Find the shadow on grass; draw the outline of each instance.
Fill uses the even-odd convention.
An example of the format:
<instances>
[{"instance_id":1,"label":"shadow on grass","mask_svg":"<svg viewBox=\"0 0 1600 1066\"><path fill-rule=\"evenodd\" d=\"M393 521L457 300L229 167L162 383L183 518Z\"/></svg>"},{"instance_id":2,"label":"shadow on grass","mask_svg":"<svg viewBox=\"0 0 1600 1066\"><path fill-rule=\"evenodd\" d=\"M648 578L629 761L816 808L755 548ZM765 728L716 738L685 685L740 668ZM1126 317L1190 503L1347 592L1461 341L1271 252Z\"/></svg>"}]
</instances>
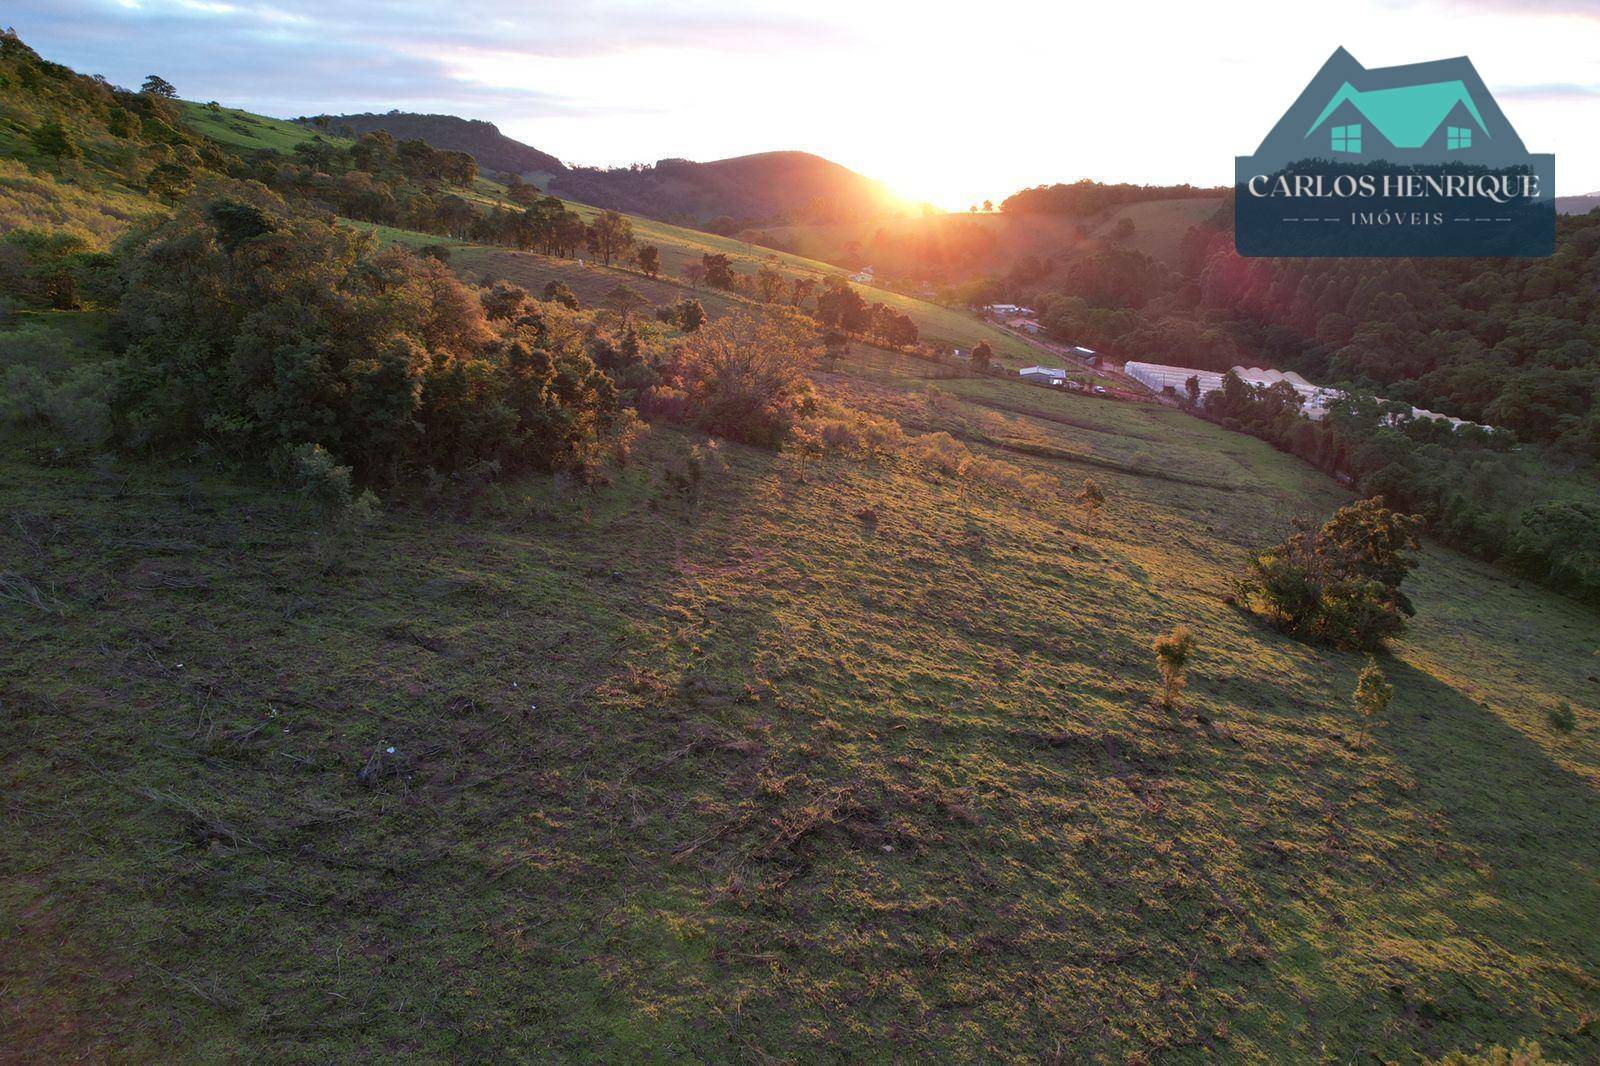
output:
<instances>
[{"instance_id":1,"label":"shadow on grass","mask_svg":"<svg viewBox=\"0 0 1600 1066\"><path fill-rule=\"evenodd\" d=\"M1571 971L1600 972L1600 936L1596 932L1600 906L1600 798L1588 782L1557 764L1539 745L1492 710L1433 676L1395 659L1383 664L1400 697L1395 706L1404 709L1376 741L1416 776L1421 801L1444 814L1444 842L1469 851L1487 866L1483 871L1501 905L1486 909L1467 897L1450 909L1461 933L1527 959L1530 966L1551 974L1565 969L1574 980L1570 992L1573 1002L1594 1001L1593 985ZM1558 1045L1547 1034L1561 1024L1545 1017L1537 1019L1547 1051L1583 1061L1600 1061L1600 1034L1575 1019ZM1464 873L1465 857L1446 857L1452 874Z\"/></svg>"}]
</instances>

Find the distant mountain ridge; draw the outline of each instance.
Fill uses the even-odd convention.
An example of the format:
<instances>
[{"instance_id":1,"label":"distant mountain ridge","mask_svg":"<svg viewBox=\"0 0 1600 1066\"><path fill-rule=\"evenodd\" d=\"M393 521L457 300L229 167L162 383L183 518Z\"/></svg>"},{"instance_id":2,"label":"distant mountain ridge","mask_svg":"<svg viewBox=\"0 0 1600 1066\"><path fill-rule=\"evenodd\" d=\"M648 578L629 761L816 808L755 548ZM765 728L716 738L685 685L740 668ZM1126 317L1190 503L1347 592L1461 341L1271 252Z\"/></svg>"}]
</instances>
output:
<instances>
[{"instance_id":1,"label":"distant mountain ridge","mask_svg":"<svg viewBox=\"0 0 1600 1066\"><path fill-rule=\"evenodd\" d=\"M824 158L800 151L773 151L702 163L681 159L662 159L653 165L621 169L570 169L551 180L551 190L597 206L670 219L693 219L703 222L721 217L735 221L782 221L810 215L814 220L850 220L878 216L907 205L883 184Z\"/></svg>"},{"instance_id":2,"label":"distant mountain ridge","mask_svg":"<svg viewBox=\"0 0 1600 1066\"><path fill-rule=\"evenodd\" d=\"M884 214L890 208L908 206L881 183L819 156L799 151L773 151L707 162L675 158L624 168L568 167L553 155L506 136L492 123L453 116L393 111L381 114L322 115L304 122L335 133L346 130L358 136L379 129L400 140L418 138L437 148L468 152L484 171L518 175L546 186L551 192L596 206L671 220L700 224L724 219L734 226L748 222L794 221L807 214L809 221L850 221Z\"/></svg>"},{"instance_id":3,"label":"distant mountain ridge","mask_svg":"<svg viewBox=\"0 0 1600 1066\"><path fill-rule=\"evenodd\" d=\"M1575 196L1555 197L1555 204L1559 214L1583 214L1595 208L1600 206L1600 190Z\"/></svg>"},{"instance_id":4,"label":"distant mountain ridge","mask_svg":"<svg viewBox=\"0 0 1600 1066\"><path fill-rule=\"evenodd\" d=\"M536 174L556 174L568 169L557 157L505 136L494 123L439 114L425 114L391 111L383 114L370 113L318 116L309 123L336 132L346 128L356 135L382 130L398 140L421 139L436 148L466 152L474 157L482 169L530 177Z\"/></svg>"}]
</instances>

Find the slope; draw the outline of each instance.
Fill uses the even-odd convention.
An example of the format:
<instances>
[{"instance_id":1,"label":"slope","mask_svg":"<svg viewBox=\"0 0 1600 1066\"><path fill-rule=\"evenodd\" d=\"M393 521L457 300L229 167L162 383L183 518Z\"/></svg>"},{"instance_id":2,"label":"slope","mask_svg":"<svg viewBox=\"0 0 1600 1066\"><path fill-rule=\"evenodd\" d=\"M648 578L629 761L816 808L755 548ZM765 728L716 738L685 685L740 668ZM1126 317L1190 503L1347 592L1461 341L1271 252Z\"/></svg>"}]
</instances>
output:
<instances>
[{"instance_id":1,"label":"slope","mask_svg":"<svg viewBox=\"0 0 1600 1066\"><path fill-rule=\"evenodd\" d=\"M493 123L481 120L469 120L450 115L420 114L393 111L383 114L370 113L318 116L315 122L332 131L349 132L358 135L382 129L397 140L422 139L436 148L467 152L486 170L508 175L515 174L530 180L562 172L567 169L558 158L505 136Z\"/></svg>"},{"instance_id":2,"label":"slope","mask_svg":"<svg viewBox=\"0 0 1600 1066\"><path fill-rule=\"evenodd\" d=\"M595 205L660 218L705 222L724 215L736 219L774 220L803 213L856 217L881 217L910 206L882 184L827 159L797 151L775 151L702 163L681 159L664 159L650 166L608 169L576 168L556 175L549 186L553 192Z\"/></svg>"},{"instance_id":3,"label":"slope","mask_svg":"<svg viewBox=\"0 0 1600 1066\"><path fill-rule=\"evenodd\" d=\"M929 385L920 364L865 351L817 381L826 393L924 430L942 429L1055 482L1061 491L1026 495L894 459L858 462L709 444L665 426L604 486L528 477L481 496L393 498L368 534L329 539L300 500L205 468L108 457L75 463L30 431L0 435L3 581L0 585L0 777L11 800L0 826L0 1024L25 1058L531 1059L881 1059L886 1035L910 1058L1398 1059L1526 1036L1573 1062L1595 1059L1600 760L1592 614L1435 548L1415 577L1418 623L1384 663L1398 697L1368 748L1353 744L1349 694L1362 660L1295 644L1228 605L1224 593L1248 550L1284 533L1291 513L1324 514L1345 498L1330 482L1264 445L1168 410L1097 403L994 380ZM1154 709L1150 638L1179 622L1201 635L1186 718ZM1091 473L1110 498L1095 524L1065 501ZM1565 701L1577 710L1574 733L1552 731L1545 712Z\"/></svg>"}]
</instances>

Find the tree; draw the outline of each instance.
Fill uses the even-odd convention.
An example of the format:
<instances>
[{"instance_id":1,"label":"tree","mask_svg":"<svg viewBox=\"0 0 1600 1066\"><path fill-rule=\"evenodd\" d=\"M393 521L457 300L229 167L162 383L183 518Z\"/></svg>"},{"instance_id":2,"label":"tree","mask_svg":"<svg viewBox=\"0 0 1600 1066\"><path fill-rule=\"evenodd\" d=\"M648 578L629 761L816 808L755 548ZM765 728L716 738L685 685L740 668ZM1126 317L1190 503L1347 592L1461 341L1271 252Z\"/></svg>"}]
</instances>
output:
<instances>
[{"instance_id":1,"label":"tree","mask_svg":"<svg viewBox=\"0 0 1600 1066\"><path fill-rule=\"evenodd\" d=\"M1198 374L1188 378L1185 382L1185 393L1189 407L1194 408L1199 406L1201 392Z\"/></svg>"},{"instance_id":2,"label":"tree","mask_svg":"<svg viewBox=\"0 0 1600 1066\"><path fill-rule=\"evenodd\" d=\"M706 282L716 288L732 289L735 283L731 260L725 253L707 253L702 256L702 264Z\"/></svg>"},{"instance_id":3,"label":"tree","mask_svg":"<svg viewBox=\"0 0 1600 1066\"><path fill-rule=\"evenodd\" d=\"M1374 658L1369 657L1367 664L1359 676L1353 695L1354 708L1362 724L1360 747L1365 747L1369 739L1373 725L1382 717L1393 697L1393 687L1387 681Z\"/></svg>"},{"instance_id":4,"label":"tree","mask_svg":"<svg viewBox=\"0 0 1600 1066\"><path fill-rule=\"evenodd\" d=\"M1342 508L1316 531L1297 518L1290 538L1253 558L1239 589L1247 600L1260 601L1269 617L1282 629L1303 639L1353 649L1376 649L1388 637L1401 633L1414 608L1399 586L1417 562L1406 552L1417 549L1422 516L1398 513L1385 507L1382 498L1368 498Z\"/></svg>"},{"instance_id":5,"label":"tree","mask_svg":"<svg viewBox=\"0 0 1600 1066\"><path fill-rule=\"evenodd\" d=\"M174 99L178 96L175 87L165 79L155 73L147 75L141 87L140 92L146 95L167 99Z\"/></svg>"},{"instance_id":6,"label":"tree","mask_svg":"<svg viewBox=\"0 0 1600 1066\"><path fill-rule=\"evenodd\" d=\"M825 327L854 335L861 335L871 323L871 309L857 291L850 287L841 277L830 277L827 281L827 289L817 300L817 320Z\"/></svg>"},{"instance_id":7,"label":"tree","mask_svg":"<svg viewBox=\"0 0 1600 1066\"><path fill-rule=\"evenodd\" d=\"M849 338L843 334L835 330L829 330L824 335L823 340L826 358L828 362L828 369L831 371L835 369L838 358L848 350Z\"/></svg>"},{"instance_id":8,"label":"tree","mask_svg":"<svg viewBox=\"0 0 1600 1066\"><path fill-rule=\"evenodd\" d=\"M29 133L29 145L37 154L54 159L58 170L63 160L78 158L81 153L78 146L68 130L61 122L52 120L43 123Z\"/></svg>"},{"instance_id":9,"label":"tree","mask_svg":"<svg viewBox=\"0 0 1600 1066\"><path fill-rule=\"evenodd\" d=\"M970 356L969 363L972 368L981 373L987 373L993 361L993 352L987 341L981 341L973 350Z\"/></svg>"},{"instance_id":10,"label":"tree","mask_svg":"<svg viewBox=\"0 0 1600 1066\"><path fill-rule=\"evenodd\" d=\"M194 183L194 176L188 168L176 162L164 162L153 168L146 178L146 186L153 195L170 200L175 200L187 193Z\"/></svg>"},{"instance_id":11,"label":"tree","mask_svg":"<svg viewBox=\"0 0 1600 1066\"><path fill-rule=\"evenodd\" d=\"M659 250L654 245L645 245L639 248L637 255L637 262L640 270L648 277L655 278L659 275L660 267L660 259Z\"/></svg>"},{"instance_id":12,"label":"tree","mask_svg":"<svg viewBox=\"0 0 1600 1066\"><path fill-rule=\"evenodd\" d=\"M1106 503L1106 495L1096 481L1091 478L1086 478L1076 498L1077 502L1084 508L1087 515L1089 525L1093 527L1100 511Z\"/></svg>"},{"instance_id":13,"label":"tree","mask_svg":"<svg viewBox=\"0 0 1600 1066\"><path fill-rule=\"evenodd\" d=\"M992 200L987 199L983 201L982 208L985 213L993 212L994 208Z\"/></svg>"},{"instance_id":14,"label":"tree","mask_svg":"<svg viewBox=\"0 0 1600 1066\"><path fill-rule=\"evenodd\" d=\"M757 290L762 300L775 303L782 294L785 287L784 275L769 263L763 263L758 270L755 280Z\"/></svg>"},{"instance_id":15,"label":"tree","mask_svg":"<svg viewBox=\"0 0 1600 1066\"><path fill-rule=\"evenodd\" d=\"M685 265L684 272L686 280L690 283L691 287L697 290L700 283L706 276L706 269L702 263L691 263Z\"/></svg>"},{"instance_id":16,"label":"tree","mask_svg":"<svg viewBox=\"0 0 1600 1066\"><path fill-rule=\"evenodd\" d=\"M1195 650L1195 641L1192 631L1186 626L1181 625L1157 637L1153 645L1162 682L1161 706L1170 711L1176 711L1182 691L1186 686L1185 672Z\"/></svg>"},{"instance_id":17,"label":"tree","mask_svg":"<svg viewBox=\"0 0 1600 1066\"><path fill-rule=\"evenodd\" d=\"M602 259L605 265L609 266L613 258L625 252L634 242L634 238L631 223L619 213L613 210L601 212L590 228L588 238L593 249Z\"/></svg>"}]
</instances>

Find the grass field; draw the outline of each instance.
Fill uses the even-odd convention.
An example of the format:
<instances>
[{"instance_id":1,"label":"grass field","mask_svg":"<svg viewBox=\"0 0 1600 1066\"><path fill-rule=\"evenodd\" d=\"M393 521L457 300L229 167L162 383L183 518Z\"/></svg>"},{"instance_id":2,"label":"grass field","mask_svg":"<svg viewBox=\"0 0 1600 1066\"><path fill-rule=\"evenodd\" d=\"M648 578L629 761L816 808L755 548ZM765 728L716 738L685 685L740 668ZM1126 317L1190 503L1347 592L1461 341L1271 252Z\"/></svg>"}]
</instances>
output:
<instances>
[{"instance_id":1,"label":"grass field","mask_svg":"<svg viewBox=\"0 0 1600 1066\"><path fill-rule=\"evenodd\" d=\"M0 1026L19 1059L934 1060L1400 1060L1529 1035L1572 1062L1600 1059L1600 714L1600 621L1572 604L1434 547L1414 577L1418 622L1382 664L1398 695L1367 749L1356 747L1349 696L1362 660L1290 642L1223 599L1247 552L1284 534L1290 514L1324 515L1347 498L1327 480L1263 444L1162 408L1094 401L998 381L931 381L928 364L857 350L818 380L826 393L923 431L941 429L1060 486L1028 497L933 474L904 460L855 462L716 445L658 426L634 463L592 489L534 476L479 495L393 499L365 532L330 536L295 497L197 466L77 454L15 429L0 437L0 704ZM1150 639L1181 622L1200 636L1185 718L1156 709ZM1107 511L1092 524L1069 499L1086 475L1106 487ZM1565 700L1578 715L1573 733L1552 729L1546 712Z\"/></svg>"},{"instance_id":2,"label":"grass field","mask_svg":"<svg viewBox=\"0 0 1600 1066\"><path fill-rule=\"evenodd\" d=\"M265 149L286 153L298 146L318 138L335 145L347 146L351 143L348 139L317 131L290 121L273 118L237 109L222 107L214 110L199 102L181 101L184 121L199 133L222 144L241 149Z\"/></svg>"}]
</instances>

